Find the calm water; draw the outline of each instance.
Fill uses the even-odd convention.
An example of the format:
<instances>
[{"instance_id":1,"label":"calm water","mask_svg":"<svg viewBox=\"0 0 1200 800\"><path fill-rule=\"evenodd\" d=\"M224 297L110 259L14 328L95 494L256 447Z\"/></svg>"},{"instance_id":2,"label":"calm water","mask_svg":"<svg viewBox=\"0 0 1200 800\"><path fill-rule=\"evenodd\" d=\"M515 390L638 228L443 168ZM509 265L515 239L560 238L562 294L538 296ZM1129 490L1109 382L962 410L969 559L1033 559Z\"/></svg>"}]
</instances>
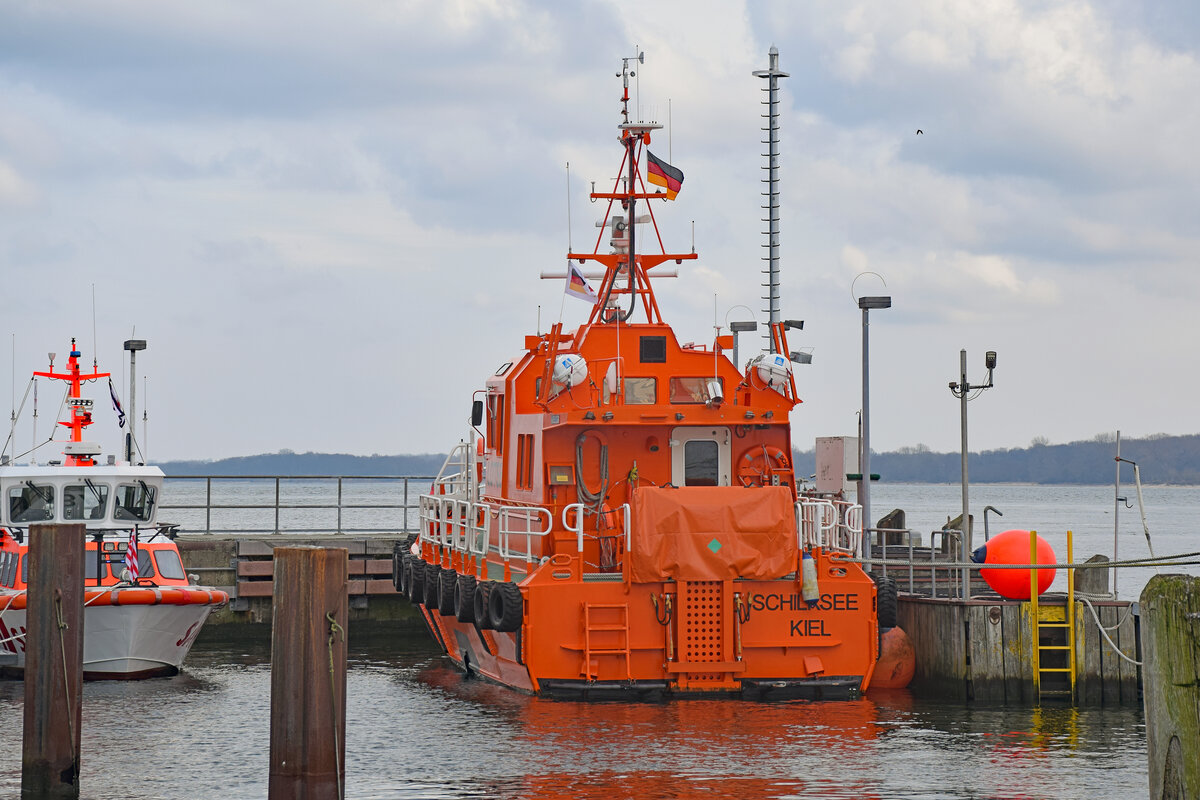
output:
<instances>
[{"instance_id":1,"label":"calm water","mask_svg":"<svg viewBox=\"0 0 1200 800\"><path fill-rule=\"evenodd\" d=\"M659 704L577 703L530 698L459 676L437 653L423 633L397 628L352 632L347 715L347 797L352 798L807 798L1075 798L1124 800L1145 796L1148 784L1143 719L1139 709L1030 709L969 707L916 701L906 692L871 693L860 701L761 703L695 700ZM266 797L268 777L270 668L268 639L221 640L211 628L192 652L184 675L135 683L105 682L84 685L82 797L147 799ZM19 795L23 684L0 681L0 797Z\"/></svg>"}]
</instances>

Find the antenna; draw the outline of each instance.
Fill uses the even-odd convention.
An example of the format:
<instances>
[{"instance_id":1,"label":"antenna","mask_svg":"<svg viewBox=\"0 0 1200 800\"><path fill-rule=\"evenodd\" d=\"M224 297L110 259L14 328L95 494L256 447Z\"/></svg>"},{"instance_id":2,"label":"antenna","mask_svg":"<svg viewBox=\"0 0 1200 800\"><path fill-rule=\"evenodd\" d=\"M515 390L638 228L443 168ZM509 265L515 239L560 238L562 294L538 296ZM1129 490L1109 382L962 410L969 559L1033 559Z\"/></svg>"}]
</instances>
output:
<instances>
[{"instance_id":1,"label":"antenna","mask_svg":"<svg viewBox=\"0 0 1200 800\"><path fill-rule=\"evenodd\" d=\"M762 167L767 173L767 177L763 182L767 184L766 191L761 194L766 200L767 218L762 221L768 222L767 243L763 245L767 250L767 269L763 271L767 276L767 283L762 285L769 291L763 299L768 301L768 330L765 335L771 353L776 352L772 326L780 321L779 270L779 214L778 165L779 143L778 108L778 79L790 75L778 69L778 50L773 44L769 50L769 68L751 73L756 77L765 78L768 84L763 90L767 95L767 112L764 116L768 124L763 130L768 134L763 143L767 144L766 165Z\"/></svg>"},{"instance_id":2,"label":"antenna","mask_svg":"<svg viewBox=\"0 0 1200 800\"><path fill-rule=\"evenodd\" d=\"M91 286L92 294L92 306L93 328L93 370L95 373L98 369L97 353L98 349L98 341L96 333L96 314L95 291L95 285L93 282Z\"/></svg>"},{"instance_id":3,"label":"antenna","mask_svg":"<svg viewBox=\"0 0 1200 800\"><path fill-rule=\"evenodd\" d=\"M568 253L573 252L572 239L571 208L570 174L569 171L569 160L566 164L566 186L568 237Z\"/></svg>"},{"instance_id":4,"label":"antenna","mask_svg":"<svg viewBox=\"0 0 1200 800\"><path fill-rule=\"evenodd\" d=\"M147 386L148 376L143 376L143 403L144 407L143 414L143 442L140 449L142 453L143 460L145 460L148 449L148 384Z\"/></svg>"}]
</instances>

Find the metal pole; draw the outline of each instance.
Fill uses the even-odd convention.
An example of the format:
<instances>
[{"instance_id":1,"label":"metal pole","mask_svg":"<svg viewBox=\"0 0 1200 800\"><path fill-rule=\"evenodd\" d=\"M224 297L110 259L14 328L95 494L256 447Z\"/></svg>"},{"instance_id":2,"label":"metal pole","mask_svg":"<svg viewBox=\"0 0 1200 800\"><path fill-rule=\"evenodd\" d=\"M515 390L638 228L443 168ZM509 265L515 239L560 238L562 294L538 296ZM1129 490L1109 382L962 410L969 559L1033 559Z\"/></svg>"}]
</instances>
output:
<instances>
[{"instance_id":1,"label":"metal pole","mask_svg":"<svg viewBox=\"0 0 1200 800\"><path fill-rule=\"evenodd\" d=\"M1120 433L1119 429L1116 433L1116 457L1115 461L1116 473L1114 488L1114 541L1113 558L1114 564L1118 559L1119 510L1121 505L1120 494ZM1117 578L1117 570L1114 566L1112 571L1113 593L1114 600L1118 599Z\"/></svg>"},{"instance_id":2,"label":"metal pole","mask_svg":"<svg viewBox=\"0 0 1200 800\"><path fill-rule=\"evenodd\" d=\"M133 464L135 445L136 409L136 353L147 348L146 340L129 339L124 342L123 348L130 353L130 384L128 422L129 426L125 439L125 459L127 463Z\"/></svg>"},{"instance_id":3,"label":"metal pole","mask_svg":"<svg viewBox=\"0 0 1200 800\"><path fill-rule=\"evenodd\" d=\"M960 401L961 429L961 471L962 519L963 537L959 540L965 544L961 556L965 562L972 550L969 507L968 476L968 422L967 409L969 386L967 379L966 350L960 350L961 395ZM965 566L962 571L963 591L963 599L970 599L970 570Z\"/></svg>"},{"instance_id":4,"label":"metal pole","mask_svg":"<svg viewBox=\"0 0 1200 800\"><path fill-rule=\"evenodd\" d=\"M136 406L136 399L135 395L136 383L136 350L130 349L130 384L129 407L129 428L126 434L126 449L125 460L132 465L133 459L134 445L133 441L134 437L134 429L136 422L135 410Z\"/></svg>"},{"instance_id":5,"label":"metal pole","mask_svg":"<svg viewBox=\"0 0 1200 800\"><path fill-rule=\"evenodd\" d=\"M862 521L866 542L867 552L870 553L870 538L867 532L871 526L870 495L870 434L869 411L869 310L863 307L862 312L862 442L861 469L862 473L860 505L862 506Z\"/></svg>"},{"instance_id":6,"label":"metal pole","mask_svg":"<svg viewBox=\"0 0 1200 800\"><path fill-rule=\"evenodd\" d=\"M766 171L766 191L761 194L767 200L763 208L767 210L767 243L762 246L767 249L766 285L768 308L768 328L765 335L768 351L772 353L776 350L772 326L780 321L779 262L779 243L780 219L778 158L779 154L778 95L778 78L790 76L779 69L779 55L776 47L772 45L768 52L769 62L768 69L755 71L753 75L767 80L767 85L763 90L767 95L765 117L768 123L763 129L767 136L763 143L767 145L766 165L761 168Z\"/></svg>"}]
</instances>

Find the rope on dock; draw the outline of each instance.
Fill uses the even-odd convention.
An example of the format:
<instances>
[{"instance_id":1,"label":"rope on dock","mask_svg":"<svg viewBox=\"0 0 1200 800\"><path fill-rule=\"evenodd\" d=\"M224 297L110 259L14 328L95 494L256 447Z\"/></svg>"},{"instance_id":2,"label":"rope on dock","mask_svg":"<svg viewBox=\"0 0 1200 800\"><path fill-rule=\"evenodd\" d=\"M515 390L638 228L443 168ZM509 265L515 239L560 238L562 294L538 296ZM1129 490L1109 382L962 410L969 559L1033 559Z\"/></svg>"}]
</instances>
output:
<instances>
[{"instance_id":1,"label":"rope on dock","mask_svg":"<svg viewBox=\"0 0 1200 800\"><path fill-rule=\"evenodd\" d=\"M919 566L924 567L932 565L938 569L1054 569L1106 569L1132 567L1146 567L1200 565L1200 551L1163 557L1121 560L1117 561L1069 563L1048 562L1032 564L982 564L975 562L940 561L928 559L866 558L853 558L836 554L831 555L831 560L893 567Z\"/></svg>"},{"instance_id":2,"label":"rope on dock","mask_svg":"<svg viewBox=\"0 0 1200 800\"><path fill-rule=\"evenodd\" d=\"M1090 600L1086 595L1076 592L1075 597L1083 602L1087 607L1091 613L1103 637L1116 654L1133 665L1138 666L1142 666L1143 662L1134 659L1127 656L1111 638L1107 630L1100 621L1098 614ZM1117 627L1123 624L1124 620L1117 622Z\"/></svg>"}]
</instances>

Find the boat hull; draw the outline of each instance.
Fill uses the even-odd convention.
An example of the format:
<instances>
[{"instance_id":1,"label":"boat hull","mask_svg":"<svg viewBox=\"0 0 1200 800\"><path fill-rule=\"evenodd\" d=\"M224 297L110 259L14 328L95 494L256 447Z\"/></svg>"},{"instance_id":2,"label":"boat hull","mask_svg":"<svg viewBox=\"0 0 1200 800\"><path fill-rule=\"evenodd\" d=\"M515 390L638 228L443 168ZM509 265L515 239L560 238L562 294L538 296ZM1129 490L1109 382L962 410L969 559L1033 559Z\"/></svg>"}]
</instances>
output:
<instances>
[{"instance_id":1,"label":"boat hull","mask_svg":"<svg viewBox=\"0 0 1200 800\"><path fill-rule=\"evenodd\" d=\"M655 699L667 696L721 695L763 699L858 697L869 685L878 652L879 630L875 612L875 585L856 566L845 570L846 576L830 581L812 605L804 600L799 586L791 578L771 581L732 580L628 584L619 580L571 580L571 569L547 567L522 580L523 621L516 631L500 632L420 603L418 609L433 638L465 672L530 694L581 699ZM672 613L666 614L661 597L672 595Z\"/></svg>"},{"instance_id":2,"label":"boat hull","mask_svg":"<svg viewBox=\"0 0 1200 800\"><path fill-rule=\"evenodd\" d=\"M177 674L196 637L215 605L199 604L162 605L86 606L84 612L83 676L89 680L134 679ZM24 609L10 609L0 616L0 656L8 655L8 661L0 668L11 674L23 673L25 665L26 637L26 613Z\"/></svg>"}]
</instances>

